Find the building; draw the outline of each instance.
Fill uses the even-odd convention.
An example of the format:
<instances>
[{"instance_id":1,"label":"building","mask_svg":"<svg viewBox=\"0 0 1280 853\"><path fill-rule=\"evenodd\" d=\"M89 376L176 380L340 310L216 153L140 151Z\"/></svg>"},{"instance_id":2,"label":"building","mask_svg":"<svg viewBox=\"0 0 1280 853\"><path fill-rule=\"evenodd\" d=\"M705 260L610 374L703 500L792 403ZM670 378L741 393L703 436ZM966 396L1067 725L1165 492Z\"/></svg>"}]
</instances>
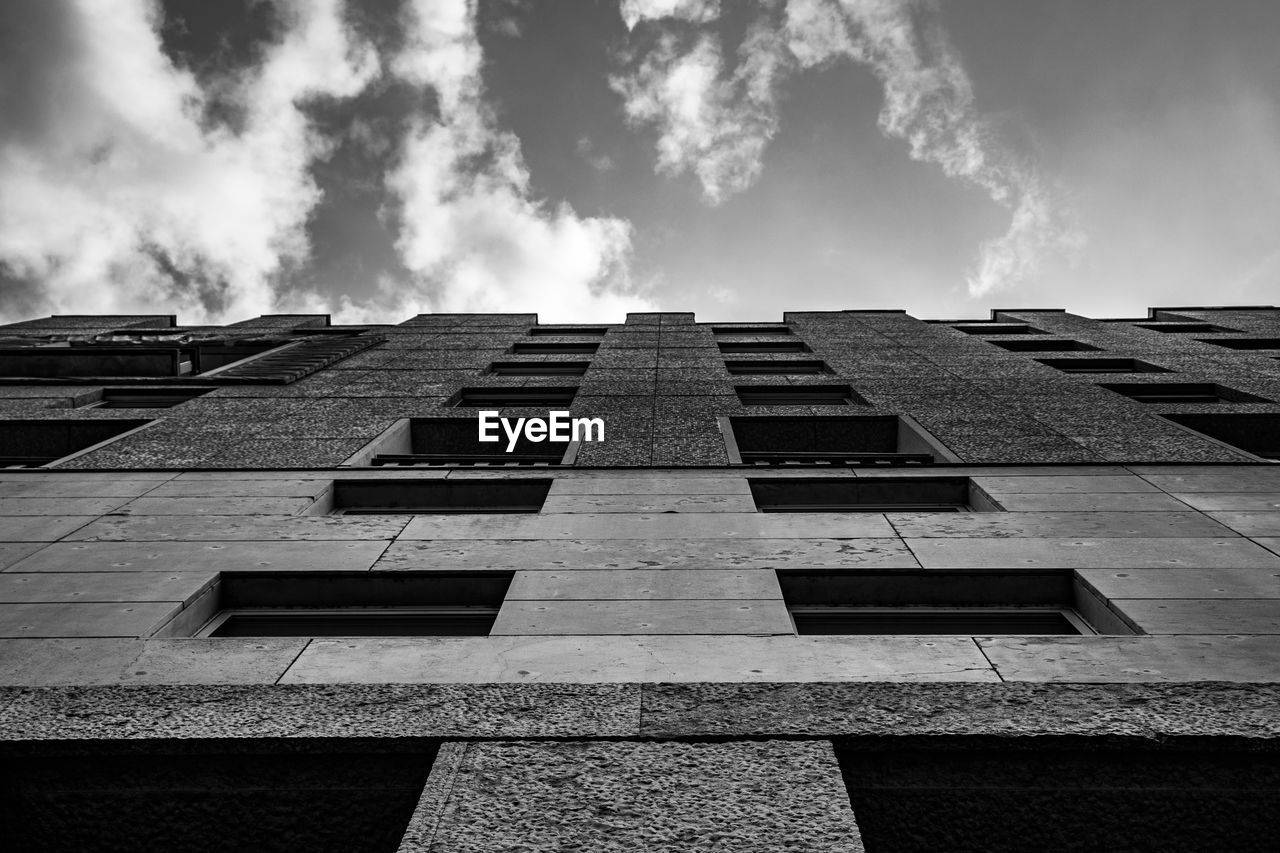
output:
<instances>
[{"instance_id":1,"label":"building","mask_svg":"<svg viewBox=\"0 0 1280 853\"><path fill-rule=\"evenodd\" d=\"M173 316L57 316L0 327L0 735L4 759L0 820L15 850L671 851L1272 850L1280 790L1280 308L1153 308L1146 319L1094 320L1056 310L998 310L986 321L925 321L894 311L793 312L780 323L701 324L690 313L634 314L617 326L543 326L534 315L422 315L396 326L333 327L326 316L267 316L222 327L180 327ZM491 410L513 422L559 410L604 423L604 439L478 441L478 414Z\"/></svg>"}]
</instances>

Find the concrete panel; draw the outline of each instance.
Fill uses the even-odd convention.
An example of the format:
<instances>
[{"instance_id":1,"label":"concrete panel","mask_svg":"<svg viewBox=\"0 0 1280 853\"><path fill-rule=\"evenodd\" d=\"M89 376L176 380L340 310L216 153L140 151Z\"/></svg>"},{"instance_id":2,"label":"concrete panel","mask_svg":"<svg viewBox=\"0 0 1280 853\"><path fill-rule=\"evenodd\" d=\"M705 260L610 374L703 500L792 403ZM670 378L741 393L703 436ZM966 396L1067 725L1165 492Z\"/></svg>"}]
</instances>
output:
<instances>
[{"instance_id":1,"label":"concrete panel","mask_svg":"<svg viewBox=\"0 0 1280 853\"><path fill-rule=\"evenodd\" d=\"M645 570L623 571L614 570L546 571L517 571L505 600L593 600L736 599L781 599L781 592L775 572L768 570L712 570Z\"/></svg>"},{"instance_id":2,"label":"concrete panel","mask_svg":"<svg viewBox=\"0 0 1280 853\"><path fill-rule=\"evenodd\" d=\"M1239 510L1280 512L1280 492L1225 492L1221 493L1203 492L1175 493L1178 499L1197 509L1207 511Z\"/></svg>"},{"instance_id":3,"label":"concrete panel","mask_svg":"<svg viewBox=\"0 0 1280 853\"><path fill-rule=\"evenodd\" d=\"M683 634L792 634L794 630L785 605L779 600L697 600L661 601L505 601L490 635L578 635L595 634L628 635Z\"/></svg>"},{"instance_id":4,"label":"concrete panel","mask_svg":"<svg viewBox=\"0 0 1280 853\"><path fill-rule=\"evenodd\" d=\"M13 542L54 542L94 521L96 516L58 516L22 516L0 517L0 541Z\"/></svg>"},{"instance_id":5,"label":"concrete panel","mask_svg":"<svg viewBox=\"0 0 1280 853\"><path fill-rule=\"evenodd\" d=\"M180 602L135 602L131 603L28 603L0 604L0 637L139 637L148 635L175 614L181 607Z\"/></svg>"},{"instance_id":6,"label":"concrete panel","mask_svg":"<svg viewBox=\"0 0 1280 853\"><path fill-rule=\"evenodd\" d=\"M733 513L620 515L603 513L597 514L446 516L414 516L401 535L400 539L609 539L830 538L892 537L895 533L883 515L866 513L786 514L741 514Z\"/></svg>"},{"instance_id":7,"label":"concrete panel","mask_svg":"<svg viewBox=\"0 0 1280 853\"><path fill-rule=\"evenodd\" d=\"M1231 598L1255 599L1280 598L1280 571L1260 569L1142 569L1119 571L1104 569L1084 569L1077 572L1105 597L1117 599L1152 598L1168 599L1173 598L1202 599Z\"/></svg>"},{"instance_id":8,"label":"concrete panel","mask_svg":"<svg viewBox=\"0 0 1280 853\"><path fill-rule=\"evenodd\" d=\"M89 515L101 515L112 511L130 500L126 497L14 497L0 497L0 516Z\"/></svg>"},{"instance_id":9,"label":"concrete panel","mask_svg":"<svg viewBox=\"0 0 1280 853\"><path fill-rule=\"evenodd\" d=\"M1032 476L975 476L975 482L990 495L1025 493L1053 494L1072 493L1088 494L1112 492L1119 493L1157 491L1156 487L1146 480L1135 475L1112 474L1093 476L1067 475Z\"/></svg>"},{"instance_id":10,"label":"concrete panel","mask_svg":"<svg viewBox=\"0 0 1280 853\"><path fill-rule=\"evenodd\" d=\"M462 569L592 570L599 569L750 569L784 567L809 568L907 568L920 566L903 541L895 538L793 540L789 539L699 540L505 540L393 541L375 567L380 570L405 570L435 568Z\"/></svg>"},{"instance_id":11,"label":"concrete panel","mask_svg":"<svg viewBox=\"0 0 1280 853\"><path fill-rule=\"evenodd\" d=\"M825 741L763 741L719 743L647 742L467 743L456 762L437 762L399 853L482 853L521 850L672 853L692 850L755 853L802 850L812 853L860 853L863 849L831 744Z\"/></svg>"},{"instance_id":12,"label":"concrete panel","mask_svg":"<svg viewBox=\"0 0 1280 853\"><path fill-rule=\"evenodd\" d=\"M596 636L445 638L361 638L312 640L280 683L383 683L387 682L494 683L545 681L585 683L668 682L996 681L998 677L969 637L931 637L663 636Z\"/></svg>"},{"instance_id":13,"label":"concrete panel","mask_svg":"<svg viewBox=\"0 0 1280 853\"><path fill-rule=\"evenodd\" d=\"M1220 634L1237 635L1260 634L1280 634L1280 599L1232 600L1212 599L1115 599L1111 603L1149 634Z\"/></svg>"},{"instance_id":14,"label":"concrete panel","mask_svg":"<svg viewBox=\"0 0 1280 853\"><path fill-rule=\"evenodd\" d=\"M93 476L85 475L71 477L63 475L0 480L0 497L53 498L92 498L115 497L129 498L141 496L162 484L164 480L152 479L133 479L135 472L130 472L128 476L110 474Z\"/></svg>"},{"instance_id":15,"label":"concrete panel","mask_svg":"<svg viewBox=\"0 0 1280 853\"><path fill-rule=\"evenodd\" d=\"M332 479L256 479L258 471L245 475L245 479L192 479L180 478L157 486L146 496L151 498L168 497L211 497L232 496L255 497L303 497L315 499L331 485Z\"/></svg>"},{"instance_id":16,"label":"concrete panel","mask_svg":"<svg viewBox=\"0 0 1280 853\"><path fill-rule=\"evenodd\" d=\"M115 638L98 638L91 641L71 639L0 639L0 685L13 686L89 685L111 683L117 680L119 673L140 655L144 641L137 639Z\"/></svg>"},{"instance_id":17,"label":"concrete panel","mask_svg":"<svg viewBox=\"0 0 1280 853\"><path fill-rule=\"evenodd\" d=\"M980 537L999 538L1022 537L1047 538L1076 536L1094 538L1123 537L1227 537L1233 535L1231 531L1197 511L1180 512L1074 512L1052 513L1023 512L1017 513L889 513L887 517L903 538L954 537Z\"/></svg>"},{"instance_id":18,"label":"concrete panel","mask_svg":"<svg viewBox=\"0 0 1280 853\"><path fill-rule=\"evenodd\" d=\"M1005 493L992 496L1005 510L1011 512L1096 511L1151 512L1186 511L1189 506L1172 496L1157 492L1138 493L1110 493L1088 494L1077 493L1043 494Z\"/></svg>"},{"instance_id":19,"label":"concrete panel","mask_svg":"<svg viewBox=\"0 0 1280 853\"><path fill-rule=\"evenodd\" d=\"M702 513L717 512L750 513L756 510L753 499L749 496L733 495L652 495L636 496L624 495L573 495L549 496L543 506L542 513Z\"/></svg>"},{"instance_id":20,"label":"concrete panel","mask_svg":"<svg viewBox=\"0 0 1280 853\"><path fill-rule=\"evenodd\" d=\"M44 547L45 543L0 543L0 571L24 559Z\"/></svg>"},{"instance_id":21,"label":"concrete panel","mask_svg":"<svg viewBox=\"0 0 1280 853\"><path fill-rule=\"evenodd\" d=\"M1208 513L1212 518L1244 536L1257 537L1273 537L1280 536L1280 512L1252 511L1223 511Z\"/></svg>"},{"instance_id":22,"label":"concrete panel","mask_svg":"<svg viewBox=\"0 0 1280 853\"><path fill-rule=\"evenodd\" d=\"M35 602L89 602L180 601L187 604L213 581L214 573L111 572L107 573L83 572L52 572L30 573L0 572L0 603Z\"/></svg>"},{"instance_id":23,"label":"concrete panel","mask_svg":"<svg viewBox=\"0 0 1280 853\"><path fill-rule=\"evenodd\" d=\"M669 477L667 471L663 471L661 477L642 478L638 477L566 477L557 472L556 479L551 488L550 496L577 495L736 495L750 496L750 491L746 478L741 476L709 477L694 476L679 478Z\"/></svg>"},{"instance_id":24,"label":"concrete panel","mask_svg":"<svg viewBox=\"0 0 1280 853\"><path fill-rule=\"evenodd\" d=\"M316 516L281 518L245 516L111 516L96 521L76 531L67 541L234 541L257 540L269 542L283 540L382 540L395 538L408 522L409 516ZM0 519L0 526L12 519Z\"/></svg>"},{"instance_id":25,"label":"concrete panel","mask_svg":"<svg viewBox=\"0 0 1280 853\"><path fill-rule=\"evenodd\" d=\"M127 503L116 512L128 515L290 515L296 515L314 502L312 498L304 497L243 496L211 497L162 497L146 496Z\"/></svg>"},{"instance_id":26,"label":"concrete panel","mask_svg":"<svg viewBox=\"0 0 1280 853\"><path fill-rule=\"evenodd\" d=\"M124 683L147 684L275 684L308 643L307 638L219 638L201 639L150 640L144 642L140 656L118 673L117 680Z\"/></svg>"},{"instance_id":27,"label":"concrete panel","mask_svg":"<svg viewBox=\"0 0 1280 853\"><path fill-rule=\"evenodd\" d=\"M1150 637L1021 638L1009 637L979 639L979 645L1005 681L1068 682L1280 682L1280 638L1269 636L1158 636Z\"/></svg>"},{"instance_id":28,"label":"concrete panel","mask_svg":"<svg viewBox=\"0 0 1280 853\"><path fill-rule=\"evenodd\" d=\"M318 542L292 541L288 542L152 542L144 543L122 542L56 543L10 567L15 572L203 572L269 569L279 571L304 570L363 570L371 567L387 546L386 541L334 541Z\"/></svg>"},{"instance_id":29,"label":"concrete panel","mask_svg":"<svg viewBox=\"0 0 1280 853\"><path fill-rule=\"evenodd\" d=\"M958 538L910 539L905 542L925 568L967 568L982 567L1001 568L1038 567L1061 568L1153 568L1176 567L1201 568L1280 568L1280 556L1246 539L1114 538L1079 538L1061 539L968 539Z\"/></svg>"},{"instance_id":30,"label":"concrete panel","mask_svg":"<svg viewBox=\"0 0 1280 853\"><path fill-rule=\"evenodd\" d=\"M1208 473L1201 472L1189 473L1141 473L1142 479L1167 492L1174 493L1217 492L1280 492L1280 471L1263 466L1235 466L1229 469Z\"/></svg>"}]
</instances>

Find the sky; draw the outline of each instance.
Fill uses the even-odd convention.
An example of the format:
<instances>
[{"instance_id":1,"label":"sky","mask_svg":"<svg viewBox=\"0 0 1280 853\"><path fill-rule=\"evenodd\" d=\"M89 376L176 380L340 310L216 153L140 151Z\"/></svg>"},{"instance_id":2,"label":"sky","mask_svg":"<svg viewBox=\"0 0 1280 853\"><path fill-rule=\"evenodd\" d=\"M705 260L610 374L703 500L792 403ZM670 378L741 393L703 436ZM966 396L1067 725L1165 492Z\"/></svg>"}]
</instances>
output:
<instances>
[{"instance_id":1,"label":"sky","mask_svg":"<svg viewBox=\"0 0 1280 853\"><path fill-rule=\"evenodd\" d=\"M543 322L622 322L626 311L695 311L701 321L775 320L785 311L896 308L924 318L979 318L992 308L1055 307L1094 317L1144 317L1147 306L1275 304L1280 288L1280 3L1268 0L339 0L8 0L0 5L0 323L53 314L176 313L183 324L231 322L265 313L332 313L334 323L394 323L425 312L537 312Z\"/></svg>"}]
</instances>

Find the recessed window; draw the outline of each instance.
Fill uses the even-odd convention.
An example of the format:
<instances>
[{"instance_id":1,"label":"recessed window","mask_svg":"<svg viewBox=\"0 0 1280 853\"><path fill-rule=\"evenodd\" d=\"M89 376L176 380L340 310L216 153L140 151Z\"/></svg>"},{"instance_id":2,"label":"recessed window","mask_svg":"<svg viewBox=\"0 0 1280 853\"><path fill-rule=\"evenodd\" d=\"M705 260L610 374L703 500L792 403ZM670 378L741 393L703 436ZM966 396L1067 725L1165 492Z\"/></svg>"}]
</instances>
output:
<instances>
[{"instance_id":1,"label":"recessed window","mask_svg":"<svg viewBox=\"0 0 1280 853\"><path fill-rule=\"evenodd\" d=\"M727 355L735 354L768 353L801 353L810 351L807 345L802 341L774 341L772 342L718 342L718 348L721 353Z\"/></svg>"},{"instance_id":2,"label":"recessed window","mask_svg":"<svg viewBox=\"0 0 1280 853\"><path fill-rule=\"evenodd\" d=\"M0 350L0 376L18 378L137 377L170 377L192 374L194 370L191 352L176 346L80 345L65 346L8 347Z\"/></svg>"},{"instance_id":3,"label":"recessed window","mask_svg":"<svg viewBox=\"0 0 1280 853\"><path fill-rule=\"evenodd\" d=\"M968 477L872 477L750 479L748 483L758 510L764 512L893 512L897 511L940 512L970 511L973 491Z\"/></svg>"},{"instance_id":4,"label":"recessed window","mask_svg":"<svg viewBox=\"0 0 1280 853\"><path fill-rule=\"evenodd\" d=\"M1035 359L1040 363L1066 373L1079 374L1141 373L1153 373L1171 372L1164 368L1134 358L1051 358Z\"/></svg>"},{"instance_id":5,"label":"recessed window","mask_svg":"<svg viewBox=\"0 0 1280 853\"><path fill-rule=\"evenodd\" d=\"M550 326L544 327L539 326L530 329L528 333L532 336L603 337L607 332L605 327L554 327Z\"/></svg>"},{"instance_id":6,"label":"recessed window","mask_svg":"<svg viewBox=\"0 0 1280 853\"><path fill-rule=\"evenodd\" d=\"M1205 339L1200 342L1236 350L1280 350L1280 338L1219 338L1215 339Z\"/></svg>"},{"instance_id":7,"label":"recessed window","mask_svg":"<svg viewBox=\"0 0 1280 853\"><path fill-rule=\"evenodd\" d=\"M82 454L125 434L146 427L152 421L111 419L107 420L20 420L0 421L0 468L38 468Z\"/></svg>"},{"instance_id":8,"label":"recessed window","mask_svg":"<svg viewBox=\"0 0 1280 853\"><path fill-rule=\"evenodd\" d=\"M745 386L739 385L735 390L742 404L746 406L779 406L802 405L808 406L847 405L853 404L867 405L866 401L847 385L751 385Z\"/></svg>"},{"instance_id":9,"label":"recessed window","mask_svg":"<svg viewBox=\"0 0 1280 853\"><path fill-rule=\"evenodd\" d=\"M598 351L599 344L594 342L584 342L580 343L568 342L520 342L512 345L512 354L526 355L568 354L575 355L593 354Z\"/></svg>"},{"instance_id":10,"label":"recessed window","mask_svg":"<svg viewBox=\"0 0 1280 853\"><path fill-rule=\"evenodd\" d=\"M424 480L402 479L355 480L347 479L334 481L334 510L346 514L433 514L456 513L536 513L540 511L552 483L552 479L502 479L470 480L449 478Z\"/></svg>"},{"instance_id":11,"label":"recessed window","mask_svg":"<svg viewBox=\"0 0 1280 853\"><path fill-rule=\"evenodd\" d=\"M1265 459L1280 461L1280 414L1264 414L1241 413L1237 414L1164 414L1166 419L1222 443Z\"/></svg>"},{"instance_id":12,"label":"recessed window","mask_svg":"<svg viewBox=\"0 0 1280 853\"><path fill-rule=\"evenodd\" d=\"M1244 403L1269 402L1263 398L1211 383L1113 383L1100 386L1139 402L1151 404L1214 404L1228 402Z\"/></svg>"},{"instance_id":13,"label":"recessed window","mask_svg":"<svg viewBox=\"0 0 1280 853\"><path fill-rule=\"evenodd\" d=\"M463 388L454 398L452 405L457 407L497 409L507 407L528 407L565 408L571 404L576 394L576 388L568 387L526 387L517 387Z\"/></svg>"},{"instance_id":14,"label":"recessed window","mask_svg":"<svg viewBox=\"0 0 1280 853\"><path fill-rule=\"evenodd\" d=\"M570 375L584 375L589 367L589 362L583 361L539 362L521 362L504 361L491 363L488 372L493 375L508 376L547 376Z\"/></svg>"},{"instance_id":15,"label":"recessed window","mask_svg":"<svg viewBox=\"0 0 1280 853\"><path fill-rule=\"evenodd\" d=\"M401 419L346 461L343 466L409 467L463 466L468 467L534 467L572 464L578 446L578 442L545 440L534 443L522 430L511 452L507 452L511 440L504 433L499 442L480 442L477 417L460 418L423 418Z\"/></svg>"},{"instance_id":16,"label":"recessed window","mask_svg":"<svg viewBox=\"0 0 1280 853\"><path fill-rule=\"evenodd\" d=\"M1011 635L1048 635L1133 634L1136 630L1070 570L1045 569L899 570L853 570L777 570L777 577L798 634Z\"/></svg>"},{"instance_id":17,"label":"recessed window","mask_svg":"<svg viewBox=\"0 0 1280 853\"><path fill-rule=\"evenodd\" d=\"M712 335L723 336L767 336L790 335L794 333L787 325L757 325L755 326L712 326Z\"/></svg>"},{"instance_id":18,"label":"recessed window","mask_svg":"<svg viewBox=\"0 0 1280 853\"><path fill-rule=\"evenodd\" d=\"M915 421L905 416L883 415L858 415L837 417L803 416L741 416L721 419L721 428L731 462L759 466L850 466L881 465L886 466L931 464L936 460L955 462L960 461Z\"/></svg>"},{"instance_id":19,"label":"recessed window","mask_svg":"<svg viewBox=\"0 0 1280 853\"><path fill-rule=\"evenodd\" d=\"M99 401L91 403L86 407L114 409L160 408L169 408L211 392L213 388L188 388L168 386L141 386L135 387L105 388Z\"/></svg>"},{"instance_id":20,"label":"recessed window","mask_svg":"<svg viewBox=\"0 0 1280 853\"><path fill-rule=\"evenodd\" d=\"M778 360L731 360L725 362L726 368L731 375L793 375L830 373L829 368L822 360L780 359Z\"/></svg>"},{"instance_id":21,"label":"recessed window","mask_svg":"<svg viewBox=\"0 0 1280 853\"><path fill-rule=\"evenodd\" d=\"M1024 323L984 322L965 323L953 324L952 328L970 335L1023 334L1043 334L1043 332Z\"/></svg>"},{"instance_id":22,"label":"recessed window","mask_svg":"<svg viewBox=\"0 0 1280 853\"><path fill-rule=\"evenodd\" d=\"M1164 322L1138 323L1134 325L1139 328L1162 333L1198 333L1233 332L1238 330L1227 328L1204 322Z\"/></svg>"},{"instance_id":23,"label":"recessed window","mask_svg":"<svg viewBox=\"0 0 1280 853\"><path fill-rule=\"evenodd\" d=\"M1043 352L1066 351L1098 351L1098 347L1067 339L1035 339L1021 340L1012 339L1008 340L993 340L988 342L996 346L1012 352Z\"/></svg>"},{"instance_id":24,"label":"recessed window","mask_svg":"<svg viewBox=\"0 0 1280 853\"><path fill-rule=\"evenodd\" d=\"M359 572L236 572L223 572L205 595L190 606L209 616L194 634L203 637L297 636L302 637L411 636L486 636L490 631L514 573L483 571L453 572L417 571ZM177 621L170 632L162 628L159 635L177 635ZM182 624L195 623L189 615Z\"/></svg>"}]
</instances>

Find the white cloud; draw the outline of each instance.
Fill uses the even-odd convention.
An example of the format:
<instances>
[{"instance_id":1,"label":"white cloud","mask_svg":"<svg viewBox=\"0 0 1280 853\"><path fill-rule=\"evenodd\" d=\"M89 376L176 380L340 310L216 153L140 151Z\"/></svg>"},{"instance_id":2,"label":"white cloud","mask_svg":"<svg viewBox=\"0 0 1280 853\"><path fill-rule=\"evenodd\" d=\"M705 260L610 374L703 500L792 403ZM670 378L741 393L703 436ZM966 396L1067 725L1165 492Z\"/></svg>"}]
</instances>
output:
<instances>
[{"instance_id":1,"label":"white cloud","mask_svg":"<svg viewBox=\"0 0 1280 853\"><path fill-rule=\"evenodd\" d=\"M111 4L69 0L44 6L39 35L61 46L46 56L24 53L16 90L5 97L39 106L25 114L30 120L0 136L0 262L10 277L36 282L40 292L33 301L36 310L71 313L155 311L179 312L186 323L262 313L274 308L273 282L284 266L307 257L306 218L321 196L306 170L327 146L313 131L298 105L317 96L350 97L360 92L379 70L373 50L352 40L342 21L340 0L293 0L280 4L287 25L282 39L267 50L263 64L240 80L233 94L245 117L239 131L201 126L206 97L191 74L174 66L160 50L157 7L145 0L120 0ZM5 17L26 15L40 3L9 4ZM7 20L0 31L24 32Z\"/></svg>"},{"instance_id":2,"label":"white cloud","mask_svg":"<svg viewBox=\"0 0 1280 853\"><path fill-rule=\"evenodd\" d=\"M387 186L399 201L402 227L397 244L403 262L414 278L406 285L414 295L394 294L395 299L448 312L539 312L558 319L617 319L624 311L651 310L651 303L635 294L630 282L631 228L627 221L609 217L579 217L567 204L552 208L532 197L518 138L499 129L483 97L474 3L463 0L416 0L406 11L407 48L391 65L395 73L408 82L438 93L438 115L417 118L405 141L400 162L387 177Z\"/></svg>"},{"instance_id":3,"label":"white cloud","mask_svg":"<svg viewBox=\"0 0 1280 853\"><path fill-rule=\"evenodd\" d=\"M667 19L680 20L692 23L708 23L718 19L720 12L720 0L620 0L620 13L629 31L639 23L646 21Z\"/></svg>"}]
</instances>

